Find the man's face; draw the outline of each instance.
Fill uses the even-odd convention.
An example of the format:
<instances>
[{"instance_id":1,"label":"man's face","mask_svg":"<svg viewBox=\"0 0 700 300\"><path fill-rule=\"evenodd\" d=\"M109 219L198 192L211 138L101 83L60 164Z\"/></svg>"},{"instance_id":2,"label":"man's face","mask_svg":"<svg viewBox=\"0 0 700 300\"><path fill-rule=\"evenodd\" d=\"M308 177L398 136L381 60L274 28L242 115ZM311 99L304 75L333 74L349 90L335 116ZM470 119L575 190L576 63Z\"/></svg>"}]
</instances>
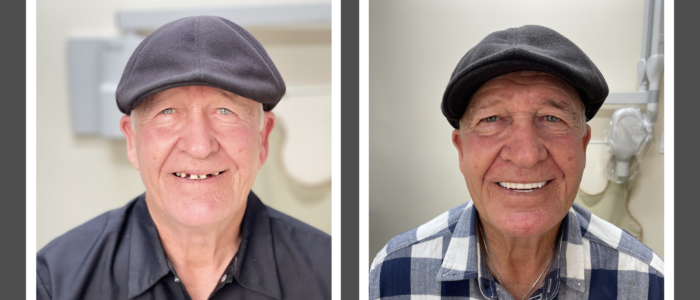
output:
<instances>
[{"instance_id":1,"label":"man's face","mask_svg":"<svg viewBox=\"0 0 700 300\"><path fill-rule=\"evenodd\" d=\"M577 193L585 165L585 151L590 138L590 126L582 124L582 105L578 93L572 86L560 79L545 73L530 71L522 71L499 76L482 85L473 96L462 120L461 129L453 131L453 142L459 153L460 166L473 201L485 225L494 228L506 235L516 237L530 237L544 234L559 224L571 206ZM515 184L524 184L524 189L514 189Z\"/></svg>"},{"instance_id":2,"label":"man's face","mask_svg":"<svg viewBox=\"0 0 700 300\"><path fill-rule=\"evenodd\" d=\"M166 221L193 226L200 226L230 220L235 215L242 216L248 194L258 171L267 158L268 136L274 125L274 115L268 111L264 115L264 126L260 127L259 103L219 89L200 86L187 86L166 90L145 101L132 111L132 115L122 117L120 126L127 139L127 150L129 159L134 167L139 170L146 189L146 197L150 210Z\"/></svg>"}]
</instances>

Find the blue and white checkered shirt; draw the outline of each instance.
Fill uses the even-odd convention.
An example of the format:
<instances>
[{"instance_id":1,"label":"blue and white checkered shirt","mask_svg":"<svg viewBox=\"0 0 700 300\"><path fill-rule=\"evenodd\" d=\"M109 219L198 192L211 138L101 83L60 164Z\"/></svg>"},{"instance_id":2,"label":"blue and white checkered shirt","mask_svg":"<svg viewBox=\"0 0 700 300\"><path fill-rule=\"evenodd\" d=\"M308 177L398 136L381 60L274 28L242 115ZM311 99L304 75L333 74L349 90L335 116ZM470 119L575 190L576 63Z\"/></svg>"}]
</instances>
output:
<instances>
[{"instance_id":1,"label":"blue and white checkered shirt","mask_svg":"<svg viewBox=\"0 0 700 300\"><path fill-rule=\"evenodd\" d=\"M477 212L471 201L446 212L425 224L392 238L377 255L372 264L370 272L370 299L514 299L495 279L481 255L476 232ZM625 231L592 214L575 203L563 220L560 238L552 265L543 283L531 296L529 300L574 299L664 299L664 262L651 250Z\"/></svg>"}]
</instances>

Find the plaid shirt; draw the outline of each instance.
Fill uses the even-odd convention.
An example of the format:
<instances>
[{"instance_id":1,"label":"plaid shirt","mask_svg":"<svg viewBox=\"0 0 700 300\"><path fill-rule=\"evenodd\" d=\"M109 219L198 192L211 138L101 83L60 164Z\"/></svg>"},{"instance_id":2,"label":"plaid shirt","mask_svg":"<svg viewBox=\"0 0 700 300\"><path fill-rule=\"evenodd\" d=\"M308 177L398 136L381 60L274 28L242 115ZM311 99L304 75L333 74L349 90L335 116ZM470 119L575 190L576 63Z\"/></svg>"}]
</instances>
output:
<instances>
[{"instance_id":1,"label":"plaid shirt","mask_svg":"<svg viewBox=\"0 0 700 300\"><path fill-rule=\"evenodd\" d=\"M476 232L477 212L471 201L446 212L425 224L392 238L377 255L372 264L370 272L370 299L514 299L495 279L481 255ZM664 291L663 261L650 249L626 232L592 214L575 203L563 221L556 253L549 271L543 283L529 299L533 300L570 299L663 299Z\"/></svg>"}]
</instances>

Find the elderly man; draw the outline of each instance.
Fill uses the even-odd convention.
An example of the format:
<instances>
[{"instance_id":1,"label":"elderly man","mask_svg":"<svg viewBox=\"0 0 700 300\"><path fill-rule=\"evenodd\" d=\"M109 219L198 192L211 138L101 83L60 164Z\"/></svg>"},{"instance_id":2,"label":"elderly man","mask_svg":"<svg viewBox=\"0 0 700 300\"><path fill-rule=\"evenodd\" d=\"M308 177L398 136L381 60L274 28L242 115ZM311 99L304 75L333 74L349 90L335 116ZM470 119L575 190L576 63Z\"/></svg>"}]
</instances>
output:
<instances>
[{"instance_id":1,"label":"elderly man","mask_svg":"<svg viewBox=\"0 0 700 300\"><path fill-rule=\"evenodd\" d=\"M276 120L271 110L284 95L285 85L273 62L255 38L242 28L223 18L203 16L181 19L165 25L148 36L133 53L124 71L116 93L117 104L124 114L119 125L126 138L128 158L141 175L146 192L123 207L106 213L67 233L48 244L37 256L37 295L39 299L330 299L331 241L328 235L264 205L251 190L256 175L268 156L268 139Z\"/></svg>"},{"instance_id":2,"label":"elderly man","mask_svg":"<svg viewBox=\"0 0 700 300\"><path fill-rule=\"evenodd\" d=\"M472 199L417 228L394 237L375 258L370 271L370 299L377 299L467 299L663 299L663 262L656 254L626 232L599 218L573 203L582 178L591 131L586 122L594 116L607 96L608 88L603 76L585 54L573 43L553 30L539 26L524 26L490 34L464 56L455 69L443 97L442 111L454 129L451 139L459 155L459 165Z\"/></svg>"}]
</instances>

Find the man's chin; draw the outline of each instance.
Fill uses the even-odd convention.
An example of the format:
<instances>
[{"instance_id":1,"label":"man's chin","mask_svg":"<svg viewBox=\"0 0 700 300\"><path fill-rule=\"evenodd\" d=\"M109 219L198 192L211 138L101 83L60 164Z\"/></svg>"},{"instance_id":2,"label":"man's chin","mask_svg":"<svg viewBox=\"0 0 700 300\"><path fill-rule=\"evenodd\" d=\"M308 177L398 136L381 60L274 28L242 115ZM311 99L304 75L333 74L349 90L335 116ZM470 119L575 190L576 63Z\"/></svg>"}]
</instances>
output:
<instances>
[{"instance_id":1,"label":"man's chin","mask_svg":"<svg viewBox=\"0 0 700 300\"><path fill-rule=\"evenodd\" d=\"M561 222L561 218L554 218L550 215L542 215L541 212L518 212L508 214L495 222L495 226L504 234L511 237L523 238L536 237L544 234L553 229Z\"/></svg>"},{"instance_id":2,"label":"man's chin","mask_svg":"<svg viewBox=\"0 0 700 300\"><path fill-rule=\"evenodd\" d=\"M226 220L233 217L236 211L233 206L238 204L230 203L233 198L229 198L227 202L216 199L202 199L190 198L188 199L180 199L163 204L163 211L167 218L186 226L199 227L215 224Z\"/></svg>"}]
</instances>

